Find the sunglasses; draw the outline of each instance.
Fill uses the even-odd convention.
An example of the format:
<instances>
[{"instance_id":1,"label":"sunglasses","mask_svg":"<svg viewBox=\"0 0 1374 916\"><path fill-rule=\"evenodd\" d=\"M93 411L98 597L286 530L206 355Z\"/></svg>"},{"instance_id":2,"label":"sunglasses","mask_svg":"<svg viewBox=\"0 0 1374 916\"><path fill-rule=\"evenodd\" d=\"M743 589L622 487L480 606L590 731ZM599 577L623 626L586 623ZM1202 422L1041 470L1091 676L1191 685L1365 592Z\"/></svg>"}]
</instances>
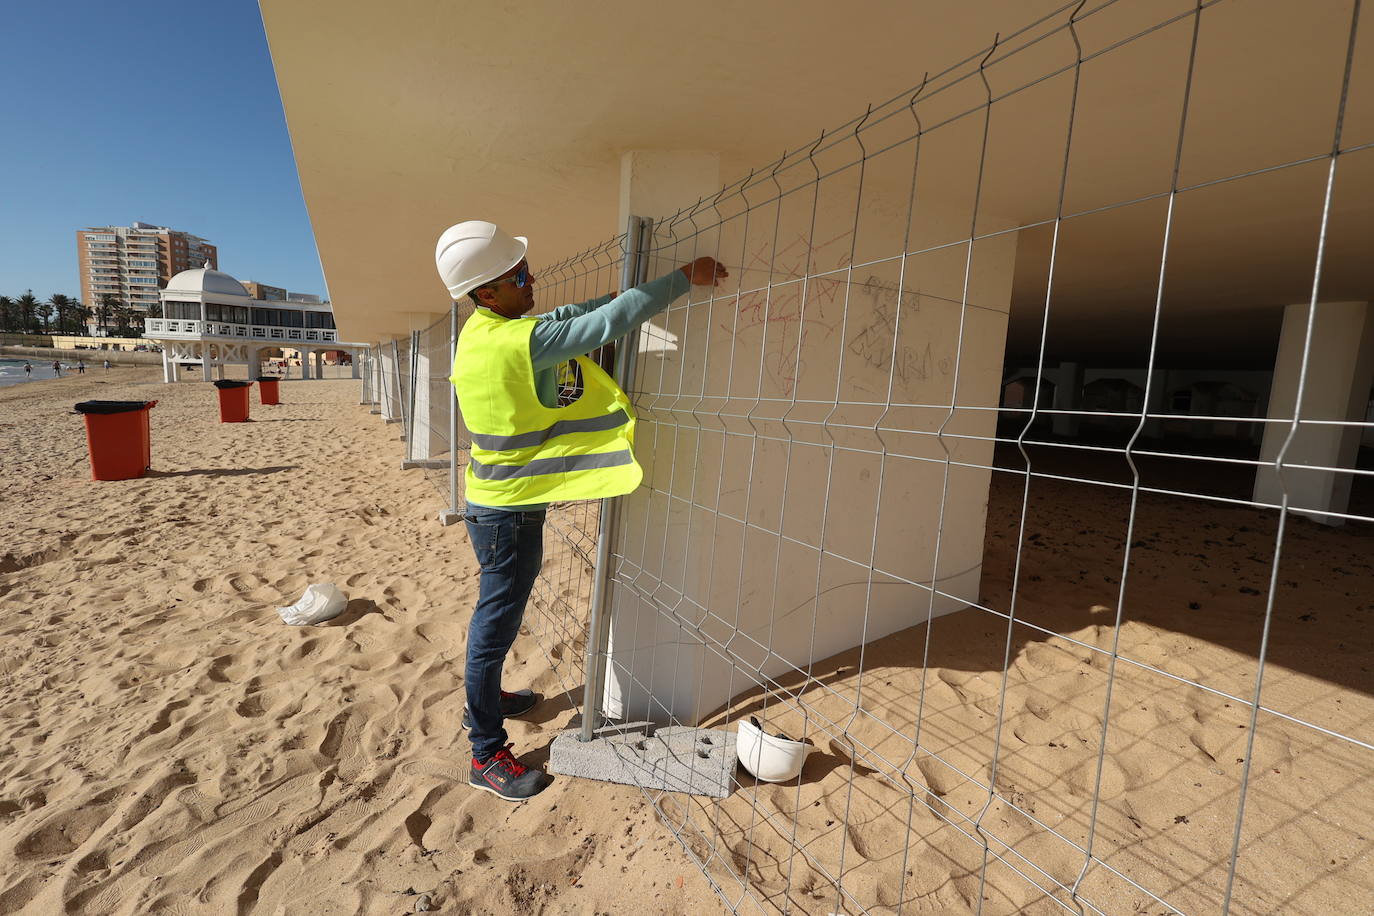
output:
<instances>
[{"instance_id":1,"label":"sunglasses","mask_svg":"<svg viewBox=\"0 0 1374 916\"><path fill-rule=\"evenodd\" d=\"M524 288L530 279L530 272L528 264L521 264L515 274L509 276L497 278L484 286L491 286L503 282L512 282L516 288Z\"/></svg>"}]
</instances>

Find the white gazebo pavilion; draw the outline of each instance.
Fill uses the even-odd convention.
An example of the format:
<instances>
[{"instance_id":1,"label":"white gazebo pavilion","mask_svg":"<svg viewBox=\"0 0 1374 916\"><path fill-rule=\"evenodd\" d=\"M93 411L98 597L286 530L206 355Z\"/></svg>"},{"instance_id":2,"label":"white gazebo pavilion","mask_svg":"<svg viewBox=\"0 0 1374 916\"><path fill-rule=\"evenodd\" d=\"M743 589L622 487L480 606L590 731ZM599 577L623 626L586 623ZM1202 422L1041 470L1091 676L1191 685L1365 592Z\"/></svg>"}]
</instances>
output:
<instances>
[{"instance_id":1,"label":"white gazebo pavilion","mask_svg":"<svg viewBox=\"0 0 1374 916\"><path fill-rule=\"evenodd\" d=\"M223 378L225 364L246 364L251 375L259 369L262 349L287 348L300 351L303 378L321 377L325 351L340 350L352 353L352 377L359 378L359 356L367 346L339 341L330 305L292 300L254 300L233 276L207 267L184 271L172 277L161 294L163 317L145 319L145 338L161 344L165 382L178 381L180 368L187 364L200 364L204 380Z\"/></svg>"}]
</instances>

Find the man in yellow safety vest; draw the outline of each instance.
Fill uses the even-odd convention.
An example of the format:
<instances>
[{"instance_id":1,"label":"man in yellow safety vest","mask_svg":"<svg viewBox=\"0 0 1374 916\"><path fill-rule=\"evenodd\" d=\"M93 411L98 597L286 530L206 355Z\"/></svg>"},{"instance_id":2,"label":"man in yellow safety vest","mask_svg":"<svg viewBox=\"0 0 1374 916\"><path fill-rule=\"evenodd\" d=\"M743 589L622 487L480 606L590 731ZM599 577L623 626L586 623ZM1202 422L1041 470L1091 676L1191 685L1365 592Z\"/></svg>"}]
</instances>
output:
<instances>
[{"instance_id":1,"label":"man in yellow safety vest","mask_svg":"<svg viewBox=\"0 0 1374 916\"><path fill-rule=\"evenodd\" d=\"M436 248L436 266L453 299L469 296L476 307L460 333L451 377L472 445L465 476L467 529L481 569L478 598L469 627L466 652L464 725L474 748L469 783L511 801L524 801L547 785L543 772L523 765L511 753L502 720L531 712L541 698L529 691L507 692L500 690L501 668L519 629L530 590L541 567L545 511L549 503L624 495L637 487L643 474L633 455L634 414L628 398L611 377L584 355L624 335L665 308L694 284L716 285L728 272L712 258L705 256L629 291L562 307L536 318L524 318L534 307L534 279L526 261L527 239L508 235L491 222L475 220L455 224L441 235ZM584 389L573 403L559 406L557 368L575 359Z\"/></svg>"}]
</instances>

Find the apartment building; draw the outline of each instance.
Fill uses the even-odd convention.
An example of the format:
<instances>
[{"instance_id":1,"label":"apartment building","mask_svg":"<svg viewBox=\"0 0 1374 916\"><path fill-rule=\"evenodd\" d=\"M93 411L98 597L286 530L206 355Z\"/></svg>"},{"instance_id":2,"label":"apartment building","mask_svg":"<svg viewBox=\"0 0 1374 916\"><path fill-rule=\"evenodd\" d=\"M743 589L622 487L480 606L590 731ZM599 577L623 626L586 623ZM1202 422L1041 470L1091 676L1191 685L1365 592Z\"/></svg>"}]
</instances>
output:
<instances>
[{"instance_id":1,"label":"apartment building","mask_svg":"<svg viewBox=\"0 0 1374 916\"><path fill-rule=\"evenodd\" d=\"M266 301L286 301L312 303L320 303L321 299L318 295L293 292L285 289L260 283L255 281L241 281L241 285L247 290L252 299Z\"/></svg>"},{"instance_id":2,"label":"apartment building","mask_svg":"<svg viewBox=\"0 0 1374 916\"><path fill-rule=\"evenodd\" d=\"M289 295L286 289L259 283L255 281L242 281L242 284L247 291L250 297L256 300L273 301L285 301Z\"/></svg>"},{"instance_id":3,"label":"apartment building","mask_svg":"<svg viewBox=\"0 0 1374 916\"><path fill-rule=\"evenodd\" d=\"M217 268L217 247L204 239L186 232L135 221L131 226L92 227L77 231L78 262L83 302L94 309L102 296L107 293L142 311L159 301L159 292L171 277L184 270L206 265Z\"/></svg>"}]
</instances>

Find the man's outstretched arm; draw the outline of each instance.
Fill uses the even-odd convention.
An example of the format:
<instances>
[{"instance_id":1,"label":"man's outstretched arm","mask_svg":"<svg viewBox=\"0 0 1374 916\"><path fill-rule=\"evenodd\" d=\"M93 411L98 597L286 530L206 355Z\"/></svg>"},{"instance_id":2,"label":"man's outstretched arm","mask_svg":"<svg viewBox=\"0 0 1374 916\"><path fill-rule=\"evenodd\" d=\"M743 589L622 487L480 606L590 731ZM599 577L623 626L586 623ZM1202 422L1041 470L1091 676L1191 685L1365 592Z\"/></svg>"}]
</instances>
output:
<instances>
[{"instance_id":1,"label":"man's outstretched arm","mask_svg":"<svg viewBox=\"0 0 1374 916\"><path fill-rule=\"evenodd\" d=\"M539 318L531 336L531 357L535 370L546 369L577 356L581 356L622 336L663 310L674 300L684 294L693 283L718 285L719 279L728 275L724 267L710 257L704 257L615 297L596 308L572 317L559 317L560 309Z\"/></svg>"}]
</instances>

